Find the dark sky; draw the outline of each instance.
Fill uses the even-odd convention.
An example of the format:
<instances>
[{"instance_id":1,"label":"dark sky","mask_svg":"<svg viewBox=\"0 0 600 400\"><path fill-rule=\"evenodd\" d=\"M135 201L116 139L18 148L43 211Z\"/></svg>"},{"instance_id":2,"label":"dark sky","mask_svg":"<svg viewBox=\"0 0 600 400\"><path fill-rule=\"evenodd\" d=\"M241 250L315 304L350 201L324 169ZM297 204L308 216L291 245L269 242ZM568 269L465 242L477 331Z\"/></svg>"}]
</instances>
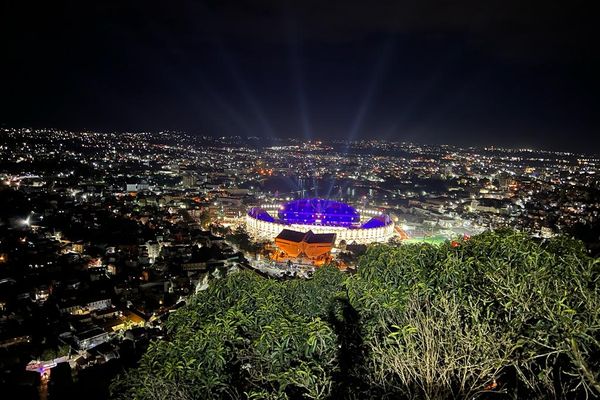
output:
<instances>
[{"instance_id":1,"label":"dark sky","mask_svg":"<svg viewBox=\"0 0 600 400\"><path fill-rule=\"evenodd\" d=\"M527 146L595 152L599 151L600 59L592 2L519 0L413 1L241 1L215 0L206 2L154 0L49 1L5 0L0 8L0 68L1 78L0 123L11 126L25 125L104 130L141 130L180 129L199 134L323 138L382 138L465 145Z\"/></svg>"}]
</instances>

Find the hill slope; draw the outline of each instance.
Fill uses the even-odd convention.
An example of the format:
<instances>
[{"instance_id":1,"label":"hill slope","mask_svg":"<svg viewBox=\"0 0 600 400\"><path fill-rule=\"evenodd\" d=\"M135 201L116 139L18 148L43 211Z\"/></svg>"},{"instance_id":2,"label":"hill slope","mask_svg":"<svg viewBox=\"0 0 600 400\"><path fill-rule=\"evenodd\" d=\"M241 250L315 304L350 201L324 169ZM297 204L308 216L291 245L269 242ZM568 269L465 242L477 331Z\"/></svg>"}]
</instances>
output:
<instances>
[{"instance_id":1,"label":"hill slope","mask_svg":"<svg viewBox=\"0 0 600 400\"><path fill-rule=\"evenodd\" d=\"M168 340L153 343L141 361L140 367L121 376L112 386L115 399L216 398L485 398L495 391L494 398L531 398L597 396L600 392L600 314L600 260L589 258L580 243L562 238L540 243L524 235L510 231L487 232L457 245L430 245L372 246L362 258L357 274L350 276L331 268L320 269L311 280L278 281L266 279L247 271L217 281L168 319Z\"/></svg>"}]
</instances>

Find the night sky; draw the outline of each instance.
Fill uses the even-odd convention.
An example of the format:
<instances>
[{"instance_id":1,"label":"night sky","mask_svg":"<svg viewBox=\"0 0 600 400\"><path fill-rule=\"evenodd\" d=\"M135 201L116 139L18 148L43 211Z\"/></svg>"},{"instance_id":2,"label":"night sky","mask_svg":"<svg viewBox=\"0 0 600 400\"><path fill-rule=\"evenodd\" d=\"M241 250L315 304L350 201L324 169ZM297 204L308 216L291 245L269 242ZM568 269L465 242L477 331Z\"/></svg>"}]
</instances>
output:
<instances>
[{"instance_id":1,"label":"night sky","mask_svg":"<svg viewBox=\"0 0 600 400\"><path fill-rule=\"evenodd\" d=\"M464 145L491 145L599 152L600 58L592 2L504 0L435 1L237 1L217 0L205 2L144 0L44 1L6 0L0 7L0 70L1 76L0 125L106 130L184 130L197 134L284 137L352 139L378 138Z\"/></svg>"}]
</instances>

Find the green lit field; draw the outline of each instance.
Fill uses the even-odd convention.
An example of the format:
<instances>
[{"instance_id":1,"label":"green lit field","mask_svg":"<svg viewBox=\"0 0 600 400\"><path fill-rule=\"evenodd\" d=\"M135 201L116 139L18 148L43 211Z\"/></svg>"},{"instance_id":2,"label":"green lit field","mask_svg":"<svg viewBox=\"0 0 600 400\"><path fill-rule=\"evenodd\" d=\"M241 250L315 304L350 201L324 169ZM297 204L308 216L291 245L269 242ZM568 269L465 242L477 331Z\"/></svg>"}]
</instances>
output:
<instances>
[{"instance_id":1,"label":"green lit field","mask_svg":"<svg viewBox=\"0 0 600 400\"><path fill-rule=\"evenodd\" d=\"M448 240L446 237L442 236L433 236L429 237L424 237L418 238L418 237L406 239L401 241L401 243L412 244L418 244L423 243L436 244L438 245L443 243Z\"/></svg>"}]
</instances>

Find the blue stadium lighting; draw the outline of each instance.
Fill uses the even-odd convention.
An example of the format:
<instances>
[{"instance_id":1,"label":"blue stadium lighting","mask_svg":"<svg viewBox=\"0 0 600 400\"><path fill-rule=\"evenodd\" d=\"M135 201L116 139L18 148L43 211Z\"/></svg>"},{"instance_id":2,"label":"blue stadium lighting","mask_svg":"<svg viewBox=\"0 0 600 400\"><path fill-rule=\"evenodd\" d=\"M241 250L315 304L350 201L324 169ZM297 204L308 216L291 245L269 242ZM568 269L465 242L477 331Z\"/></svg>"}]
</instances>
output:
<instances>
[{"instance_id":1,"label":"blue stadium lighting","mask_svg":"<svg viewBox=\"0 0 600 400\"><path fill-rule=\"evenodd\" d=\"M292 201L285 204L278 211L278 216L281 221L287 224L301 224L312 225L335 226L348 227L356 224L360 222L360 214L351 206L341 202L317 198L312 198L308 199L301 199Z\"/></svg>"}]
</instances>

